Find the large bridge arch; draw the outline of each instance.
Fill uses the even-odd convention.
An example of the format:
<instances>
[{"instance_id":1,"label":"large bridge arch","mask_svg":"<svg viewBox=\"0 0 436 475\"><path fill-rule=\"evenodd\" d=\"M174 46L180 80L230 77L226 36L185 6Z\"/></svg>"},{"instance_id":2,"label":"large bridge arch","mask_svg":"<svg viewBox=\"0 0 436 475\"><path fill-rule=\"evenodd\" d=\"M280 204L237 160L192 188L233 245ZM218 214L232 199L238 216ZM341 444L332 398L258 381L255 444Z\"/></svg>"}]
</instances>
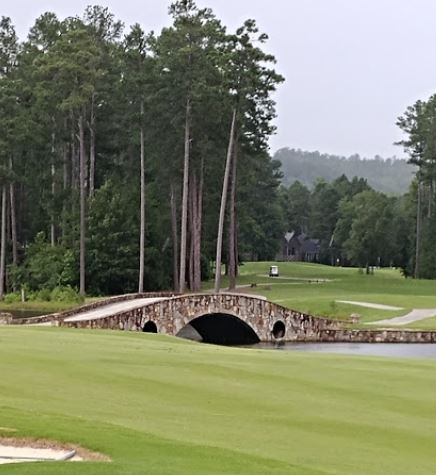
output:
<instances>
[{"instance_id":1,"label":"large bridge arch","mask_svg":"<svg viewBox=\"0 0 436 475\"><path fill-rule=\"evenodd\" d=\"M180 337L208 343L226 345L243 345L254 344L260 342L260 338L250 324L233 314L226 312L218 313L204 313L197 316L190 320L176 335Z\"/></svg>"}]
</instances>

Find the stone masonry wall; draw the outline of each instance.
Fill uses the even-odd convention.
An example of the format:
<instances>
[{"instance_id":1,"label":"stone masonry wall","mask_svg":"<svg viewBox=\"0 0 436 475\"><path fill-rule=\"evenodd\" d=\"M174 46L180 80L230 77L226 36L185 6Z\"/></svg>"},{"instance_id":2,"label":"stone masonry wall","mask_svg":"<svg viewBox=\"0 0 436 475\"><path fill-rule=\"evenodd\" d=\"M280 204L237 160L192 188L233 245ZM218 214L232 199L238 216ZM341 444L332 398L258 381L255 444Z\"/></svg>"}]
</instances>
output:
<instances>
[{"instance_id":1,"label":"stone masonry wall","mask_svg":"<svg viewBox=\"0 0 436 475\"><path fill-rule=\"evenodd\" d=\"M63 326L85 328L96 328L134 330L141 330L149 320L156 324L159 333L175 335L192 320L205 314L226 313L237 317L252 327L261 341L275 341L272 331L275 323L279 321L284 323L286 330L283 340L290 341L304 339L316 341L320 336L322 331L340 329L340 322L319 317L315 317L291 310L268 301L244 295L232 294L198 294L178 296L129 311L119 313L103 319L77 322L59 322Z\"/></svg>"},{"instance_id":2,"label":"stone masonry wall","mask_svg":"<svg viewBox=\"0 0 436 475\"><path fill-rule=\"evenodd\" d=\"M387 329L383 330L372 329L368 330L344 328L342 322L309 315L286 308L268 301L246 295L230 294L199 294L177 295L165 292L142 294L132 294L114 297L56 314L3 323L33 323L52 322L57 325L78 328L86 328L141 331L145 324L150 321L155 323L159 333L175 335L195 318L208 314L225 313L239 318L252 328L262 342L276 341L273 333L274 324L279 321L284 322L285 334L281 341L318 342L392 343L436 343L436 331L402 330ZM118 313L105 318L87 321L65 322L64 319L85 310L90 310L107 304L144 297L169 297L164 300L125 312Z\"/></svg>"},{"instance_id":3,"label":"stone masonry wall","mask_svg":"<svg viewBox=\"0 0 436 475\"><path fill-rule=\"evenodd\" d=\"M177 295L177 293L168 291L159 292L137 293L120 295L99 300L70 309L64 311L51 314L34 317L14 319L11 323L17 325L43 323L54 321L61 321L66 318L74 315L80 312L91 310L110 304L142 298L165 297L171 297Z\"/></svg>"}]
</instances>

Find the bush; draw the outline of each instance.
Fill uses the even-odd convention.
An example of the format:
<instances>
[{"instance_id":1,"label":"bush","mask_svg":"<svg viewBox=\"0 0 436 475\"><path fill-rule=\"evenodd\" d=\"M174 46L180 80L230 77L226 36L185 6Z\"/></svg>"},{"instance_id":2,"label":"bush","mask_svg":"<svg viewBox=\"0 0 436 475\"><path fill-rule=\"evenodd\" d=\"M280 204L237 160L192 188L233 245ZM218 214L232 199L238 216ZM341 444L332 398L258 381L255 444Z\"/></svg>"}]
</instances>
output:
<instances>
[{"instance_id":1,"label":"bush","mask_svg":"<svg viewBox=\"0 0 436 475\"><path fill-rule=\"evenodd\" d=\"M51 293L50 289L45 288L38 291L30 293L28 297L29 300L51 301Z\"/></svg>"},{"instance_id":2,"label":"bush","mask_svg":"<svg viewBox=\"0 0 436 475\"><path fill-rule=\"evenodd\" d=\"M5 304L10 304L18 302L22 301L21 300L21 294L18 292L14 292L16 293L9 293L5 295L3 300Z\"/></svg>"},{"instance_id":3,"label":"bush","mask_svg":"<svg viewBox=\"0 0 436 475\"><path fill-rule=\"evenodd\" d=\"M50 296L50 301L63 302L70 302L83 303L83 297L79 295L77 291L73 288L68 285L66 286L60 286L56 287L51 291Z\"/></svg>"}]
</instances>

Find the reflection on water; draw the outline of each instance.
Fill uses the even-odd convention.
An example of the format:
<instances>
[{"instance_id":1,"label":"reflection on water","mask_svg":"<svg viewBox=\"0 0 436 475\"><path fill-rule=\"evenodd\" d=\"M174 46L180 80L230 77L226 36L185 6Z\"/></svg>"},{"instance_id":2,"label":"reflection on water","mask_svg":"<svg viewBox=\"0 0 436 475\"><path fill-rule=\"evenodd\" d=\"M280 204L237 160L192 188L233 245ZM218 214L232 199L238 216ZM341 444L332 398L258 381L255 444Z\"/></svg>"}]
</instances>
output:
<instances>
[{"instance_id":1,"label":"reflection on water","mask_svg":"<svg viewBox=\"0 0 436 475\"><path fill-rule=\"evenodd\" d=\"M6 309L2 310L0 308L0 313L2 313L11 314L13 318L27 318L34 317L47 314L53 312L49 311L40 311L24 309L22 310L17 309L13 310Z\"/></svg>"},{"instance_id":2,"label":"reflection on water","mask_svg":"<svg viewBox=\"0 0 436 475\"><path fill-rule=\"evenodd\" d=\"M412 358L436 358L436 344L409 344L397 343L395 344L389 343L304 343L278 342L280 343L259 343L254 345L246 346L246 348L263 349L270 349L284 351L299 351L358 355Z\"/></svg>"}]
</instances>

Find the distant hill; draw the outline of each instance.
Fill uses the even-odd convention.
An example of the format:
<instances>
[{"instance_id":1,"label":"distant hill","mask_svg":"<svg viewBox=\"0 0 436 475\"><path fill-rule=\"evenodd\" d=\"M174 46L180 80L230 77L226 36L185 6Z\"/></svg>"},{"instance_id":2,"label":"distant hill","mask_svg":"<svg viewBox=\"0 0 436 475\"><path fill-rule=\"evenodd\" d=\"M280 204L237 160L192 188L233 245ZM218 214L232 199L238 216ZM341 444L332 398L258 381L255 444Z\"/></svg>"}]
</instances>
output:
<instances>
[{"instance_id":1,"label":"distant hill","mask_svg":"<svg viewBox=\"0 0 436 475\"><path fill-rule=\"evenodd\" d=\"M365 178L370 186L377 190L390 194L403 194L407 191L417 167L408 164L404 159L383 159L379 157L372 159L364 159L357 155L346 157L318 153L318 151L310 152L286 148L282 148L275 153L274 158L282 163L283 183L288 186L297 180L311 188L318 178L322 178L329 182L344 174L351 180L354 176Z\"/></svg>"}]
</instances>

